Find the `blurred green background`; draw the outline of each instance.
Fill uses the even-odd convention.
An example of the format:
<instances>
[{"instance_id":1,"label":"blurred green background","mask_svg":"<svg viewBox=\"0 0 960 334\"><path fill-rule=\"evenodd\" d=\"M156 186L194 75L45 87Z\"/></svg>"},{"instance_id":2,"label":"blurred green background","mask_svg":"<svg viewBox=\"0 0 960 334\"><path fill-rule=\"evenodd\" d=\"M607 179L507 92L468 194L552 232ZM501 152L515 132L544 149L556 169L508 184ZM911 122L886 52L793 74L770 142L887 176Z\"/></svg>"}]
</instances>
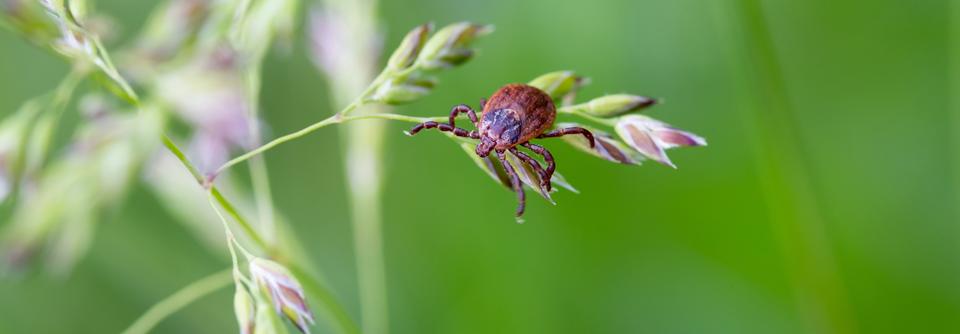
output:
<instances>
[{"instance_id":1,"label":"blurred green background","mask_svg":"<svg viewBox=\"0 0 960 334\"><path fill-rule=\"evenodd\" d=\"M960 333L960 239L951 165L950 57L950 14L947 1L831 1L825 0L735 1L658 0L530 1L383 1L380 11L387 29L386 48L391 50L411 27L433 20L439 25L465 20L496 25L497 31L479 43L482 55L461 68L440 74L441 84L429 98L393 111L416 116L444 115L456 103L474 104L506 83L526 82L543 73L570 69L593 79L580 99L623 92L664 98L668 102L646 111L648 115L707 138L710 146L667 151L679 170L651 162L638 167L614 164L578 152L558 140L544 142L558 160L558 169L582 194L559 191L556 206L528 191L526 223L517 225L512 218L516 197L489 180L455 144L434 132L411 138L400 133L410 124L391 122L387 137L383 228L392 333L816 333L831 327L838 332L881 333ZM229 266L229 259L209 252L139 184L123 204L99 227L92 250L68 279L35 278L0 282L0 333L112 333L121 331L149 307L192 281ZM329 127L266 153L275 199L342 302L356 319L359 309L351 232L337 131ZM272 54L264 65L262 106L273 135L290 133L331 114L325 83L307 55L305 37L300 35L291 55ZM4 30L0 34L0 114L12 113L24 100L52 89L68 69L67 64ZM222 289L163 321L153 333L236 332L230 289ZM114 17L122 28L116 47L135 35L155 1L98 0L98 9ZM831 264L836 271L823 290L803 270L829 270L807 262ZM770 176L769 161L785 155L796 159L786 172ZM771 183L802 183L801 200ZM810 222L816 216L812 235L797 235L792 228ZM798 213L772 204L804 200ZM831 320L817 320L818 310L835 308Z\"/></svg>"}]
</instances>

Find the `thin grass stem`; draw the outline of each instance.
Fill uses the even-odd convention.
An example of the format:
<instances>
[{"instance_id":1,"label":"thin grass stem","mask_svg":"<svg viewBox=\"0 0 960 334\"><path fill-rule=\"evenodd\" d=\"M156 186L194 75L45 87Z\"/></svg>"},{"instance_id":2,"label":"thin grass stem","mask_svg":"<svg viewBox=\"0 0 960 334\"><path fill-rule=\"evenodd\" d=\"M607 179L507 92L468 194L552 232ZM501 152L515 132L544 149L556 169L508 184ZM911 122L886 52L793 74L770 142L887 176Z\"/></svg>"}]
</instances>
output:
<instances>
[{"instance_id":1,"label":"thin grass stem","mask_svg":"<svg viewBox=\"0 0 960 334\"><path fill-rule=\"evenodd\" d=\"M327 307L321 309L327 318L331 320L335 331L340 334L361 334L360 330L352 319L348 312L342 306L332 292L315 277L302 267L295 263L291 263L287 267L300 281L303 285L307 294L319 301Z\"/></svg>"},{"instance_id":2,"label":"thin grass stem","mask_svg":"<svg viewBox=\"0 0 960 334\"><path fill-rule=\"evenodd\" d=\"M328 118L313 124L303 129L276 139L229 161L217 169L210 180L200 181L203 182L209 182L218 175L227 169L250 158L266 151L282 143L298 138L311 132L329 125L364 119L390 119L416 123L420 123L430 121L443 121L448 120L448 117L417 117L394 114L376 114L357 116L341 116L337 114ZM466 115L455 118L459 120L467 119Z\"/></svg>"},{"instance_id":3,"label":"thin grass stem","mask_svg":"<svg viewBox=\"0 0 960 334\"><path fill-rule=\"evenodd\" d=\"M261 234L268 244L275 245L277 241L276 237L275 214L266 162L262 156L257 156L248 161L253 192L258 215ZM249 141L252 147L259 145L261 136L259 126L258 113L260 84L261 82L259 66L253 66L245 71L244 77L248 109L247 121L250 135Z\"/></svg>"},{"instance_id":4,"label":"thin grass stem","mask_svg":"<svg viewBox=\"0 0 960 334\"><path fill-rule=\"evenodd\" d=\"M213 187L210 188L210 193L216 200L237 222L245 232L249 235L253 242L266 251L269 255L276 255L277 250L269 245L265 241L239 213L233 205L227 201L217 189Z\"/></svg>"},{"instance_id":5,"label":"thin grass stem","mask_svg":"<svg viewBox=\"0 0 960 334\"><path fill-rule=\"evenodd\" d=\"M188 285L172 295L154 305L121 334L146 334L164 319L195 301L209 294L227 286L233 282L233 269L227 269L201 279Z\"/></svg>"}]
</instances>

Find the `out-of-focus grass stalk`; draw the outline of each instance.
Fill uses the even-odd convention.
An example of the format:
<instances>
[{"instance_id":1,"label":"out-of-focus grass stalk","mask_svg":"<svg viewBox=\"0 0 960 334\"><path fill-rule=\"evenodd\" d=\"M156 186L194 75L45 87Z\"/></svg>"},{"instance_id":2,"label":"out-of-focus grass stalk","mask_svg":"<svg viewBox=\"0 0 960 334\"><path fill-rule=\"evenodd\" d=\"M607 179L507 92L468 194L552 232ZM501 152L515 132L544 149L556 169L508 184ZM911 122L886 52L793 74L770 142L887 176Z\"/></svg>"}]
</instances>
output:
<instances>
[{"instance_id":1,"label":"out-of-focus grass stalk","mask_svg":"<svg viewBox=\"0 0 960 334\"><path fill-rule=\"evenodd\" d=\"M53 129L56 129L62 114L71 98L76 87L88 74L87 65L79 62L72 67L72 68L52 93L52 100L48 108L48 112L44 113L38 121L34 132L47 133L44 137L36 141L32 141L27 144L31 146L26 152L47 152L53 135ZM40 170L41 166L44 162L45 157L42 153L37 156L27 154L25 161L24 171L31 172L36 172ZM39 98L42 99L47 97L46 95ZM47 131L42 130L45 127Z\"/></svg>"},{"instance_id":2,"label":"out-of-focus grass stalk","mask_svg":"<svg viewBox=\"0 0 960 334\"><path fill-rule=\"evenodd\" d=\"M261 235L269 245L276 245L276 238L275 215L266 164L263 156L257 156L248 161L250 169L253 190L259 218ZM251 148L261 146L258 112L260 85L261 87L260 66L253 66L244 74L245 88L247 97L248 113L249 144Z\"/></svg>"},{"instance_id":3,"label":"out-of-focus grass stalk","mask_svg":"<svg viewBox=\"0 0 960 334\"><path fill-rule=\"evenodd\" d=\"M754 146L765 199L780 243L785 255L795 294L807 332L814 333L858 333L858 328L841 277L819 209L811 180L804 162L803 150L795 123L795 118L770 34L759 0L728 0L712 2L721 36L721 41L739 88L745 125Z\"/></svg>"},{"instance_id":4,"label":"out-of-focus grass stalk","mask_svg":"<svg viewBox=\"0 0 960 334\"><path fill-rule=\"evenodd\" d=\"M198 299L204 296L227 286L233 282L233 268L221 271L190 284L153 306L121 334L143 334L147 333L161 321L167 317Z\"/></svg>"},{"instance_id":5,"label":"out-of-focus grass stalk","mask_svg":"<svg viewBox=\"0 0 960 334\"><path fill-rule=\"evenodd\" d=\"M75 65L65 78L61 82L57 87L54 93L53 105L55 108L55 112L58 116L62 113L71 97L76 87L80 82L88 73L85 65Z\"/></svg>"},{"instance_id":6,"label":"out-of-focus grass stalk","mask_svg":"<svg viewBox=\"0 0 960 334\"><path fill-rule=\"evenodd\" d=\"M949 86L948 90L949 98L949 112L951 124L952 153L953 185L956 211L955 221L960 223L960 0L950 0L950 22L948 58L948 74Z\"/></svg>"},{"instance_id":7,"label":"out-of-focus grass stalk","mask_svg":"<svg viewBox=\"0 0 960 334\"><path fill-rule=\"evenodd\" d=\"M382 334L388 332L388 307L382 243L381 216L381 182L380 161L385 123L382 119L369 122L355 122L343 126L340 133L344 143L345 171L347 177L352 217L361 310L361 329L368 334ZM357 97L367 95L369 83L375 81L379 68L378 56L381 47L379 25L376 14L377 4L375 0L325 0L323 9L330 15L337 15L342 26L329 34L338 34L343 48L336 51L343 62L336 71L326 70L334 109L338 110L354 103ZM361 114L380 113L384 107L378 104L372 104L357 111Z\"/></svg>"}]
</instances>

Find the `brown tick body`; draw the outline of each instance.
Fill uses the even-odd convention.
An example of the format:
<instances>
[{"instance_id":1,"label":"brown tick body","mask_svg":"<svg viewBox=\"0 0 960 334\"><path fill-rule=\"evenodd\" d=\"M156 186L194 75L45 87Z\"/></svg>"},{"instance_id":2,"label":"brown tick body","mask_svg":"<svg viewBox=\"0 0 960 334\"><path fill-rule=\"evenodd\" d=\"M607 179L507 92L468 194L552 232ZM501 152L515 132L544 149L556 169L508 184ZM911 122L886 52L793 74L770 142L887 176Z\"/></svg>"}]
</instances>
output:
<instances>
[{"instance_id":1,"label":"brown tick body","mask_svg":"<svg viewBox=\"0 0 960 334\"><path fill-rule=\"evenodd\" d=\"M499 89L489 100L481 99L482 116L478 120L474 110L463 104L454 107L451 111L448 124L433 122L426 122L414 126L409 133L411 136L423 129L436 128L441 131L453 132L457 136L481 140L476 149L476 154L481 157L486 157L495 150L506 172L510 176L514 190L518 193L519 204L516 216L520 217L524 213L525 197L519 178L506 158L505 152L509 151L528 164L542 177L540 186L549 191L552 187L550 180L555 170L555 162L550 152L541 146L529 143L530 139L557 137L570 134L581 134L589 139L591 146L595 145L593 136L588 130L578 127L559 129L544 133L553 123L556 117L556 110L553 102L549 95L537 88L522 84L510 84ZM455 118L461 113L466 113L478 130L470 131L455 127ZM544 170L537 161L519 150L515 146L523 146L543 157L548 166Z\"/></svg>"}]
</instances>

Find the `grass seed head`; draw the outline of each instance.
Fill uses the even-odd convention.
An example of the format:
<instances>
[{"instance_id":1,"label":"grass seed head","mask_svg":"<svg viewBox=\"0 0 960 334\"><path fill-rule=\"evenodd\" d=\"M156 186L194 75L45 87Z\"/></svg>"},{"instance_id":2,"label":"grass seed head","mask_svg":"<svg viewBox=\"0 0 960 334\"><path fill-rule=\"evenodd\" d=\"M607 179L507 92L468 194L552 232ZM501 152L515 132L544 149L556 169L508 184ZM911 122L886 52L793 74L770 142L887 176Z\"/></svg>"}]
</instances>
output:
<instances>
[{"instance_id":1,"label":"grass seed head","mask_svg":"<svg viewBox=\"0 0 960 334\"><path fill-rule=\"evenodd\" d=\"M643 110L659 102L655 99L641 96L625 94L614 94L596 98L587 103L587 107L582 110L586 112L601 117L613 117Z\"/></svg>"},{"instance_id":2,"label":"grass seed head","mask_svg":"<svg viewBox=\"0 0 960 334\"><path fill-rule=\"evenodd\" d=\"M424 46L419 56L423 69L428 70L432 70L449 69L460 65L471 59L477 55L477 50L471 48L472 44L478 39L492 32L495 28L491 25L480 25L467 22L461 22L449 25L441 29L428 40Z\"/></svg>"},{"instance_id":3,"label":"grass seed head","mask_svg":"<svg viewBox=\"0 0 960 334\"><path fill-rule=\"evenodd\" d=\"M692 133L676 129L667 124L645 116L637 115L628 115L620 118L615 127L617 132L626 143L644 155L660 163L676 168L667 156L664 150L681 146L707 146L706 140Z\"/></svg>"}]
</instances>

